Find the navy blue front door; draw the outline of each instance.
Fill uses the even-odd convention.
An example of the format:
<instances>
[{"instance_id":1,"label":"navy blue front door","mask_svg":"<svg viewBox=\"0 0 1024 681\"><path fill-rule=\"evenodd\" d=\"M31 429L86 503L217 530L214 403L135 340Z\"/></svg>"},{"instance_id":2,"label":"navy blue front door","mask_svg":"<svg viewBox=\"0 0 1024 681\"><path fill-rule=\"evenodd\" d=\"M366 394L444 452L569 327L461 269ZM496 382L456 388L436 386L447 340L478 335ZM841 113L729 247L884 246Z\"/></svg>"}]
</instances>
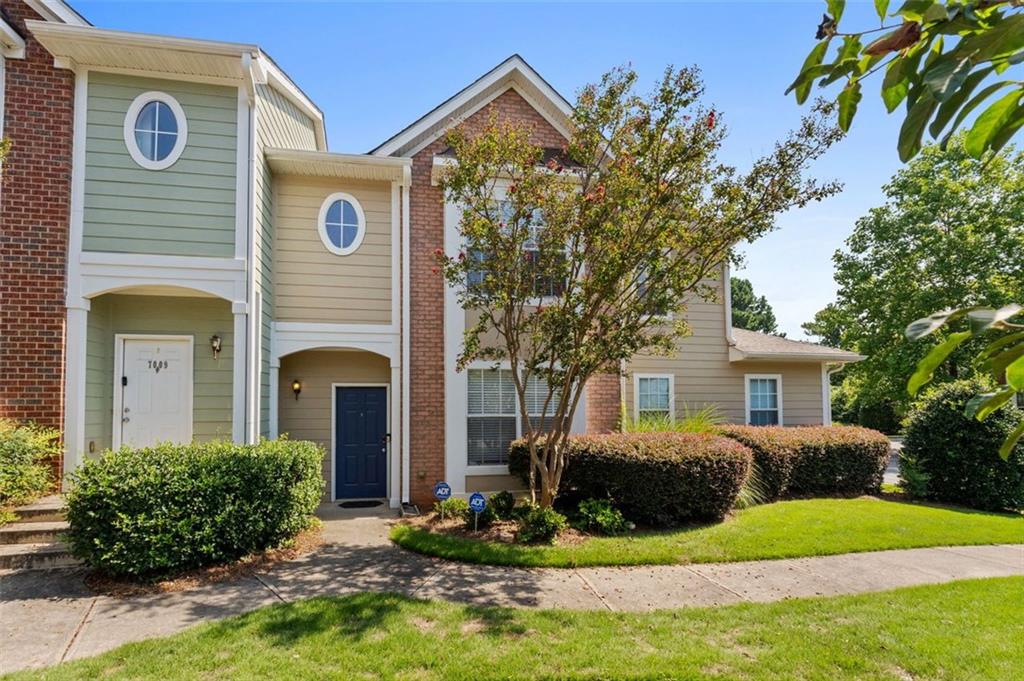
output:
<instances>
[{"instance_id":1,"label":"navy blue front door","mask_svg":"<svg viewBox=\"0 0 1024 681\"><path fill-rule=\"evenodd\" d=\"M387 444L387 396L385 387L336 387L335 413L335 473L337 498L378 498L386 496Z\"/></svg>"}]
</instances>

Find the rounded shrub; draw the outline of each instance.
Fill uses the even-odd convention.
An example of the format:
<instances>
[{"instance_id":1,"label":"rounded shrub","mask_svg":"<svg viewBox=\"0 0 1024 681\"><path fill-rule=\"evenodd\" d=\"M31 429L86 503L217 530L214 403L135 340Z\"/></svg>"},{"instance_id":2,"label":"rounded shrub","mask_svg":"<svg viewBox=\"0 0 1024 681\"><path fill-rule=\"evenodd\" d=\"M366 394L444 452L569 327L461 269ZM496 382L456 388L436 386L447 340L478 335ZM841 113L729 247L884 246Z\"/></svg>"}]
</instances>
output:
<instances>
[{"instance_id":1,"label":"rounded shrub","mask_svg":"<svg viewBox=\"0 0 1024 681\"><path fill-rule=\"evenodd\" d=\"M467 530L483 529L487 528L499 519L493 507L489 504L479 513L475 512L468 506L468 501L466 507L462 514L463 522Z\"/></svg>"},{"instance_id":2,"label":"rounded shrub","mask_svg":"<svg viewBox=\"0 0 1024 681\"><path fill-rule=\"evenodd\" d=\"M492 507L496 515L501 519L506 520L511 518L513 514L515 506L515 496L510 492L506 490L491 495L488 501L488 505Z\"/></svg>"},{"instance_id":3,"label":"rounded shrub","mask_svg":"<svg viewBox=\"0 0 1024 681\"><path fill-rule=\"evenodd\" d=\"M629 523L618 509L613 506L610 501L603 499L586 499L579 504L575 521L575 525L583 531L592 532L608 535L619 535L629 530Z\"/></svg>"},{"instance_id":4,"label":"rounded shrub","mask_svg":"<svg viewBox=\"0 0 1024 681\"><path fill-rule=\"evenodd\" d=\"M566 462L562 480L562 489L581 496L610 499L628 518L651 525L666 526L693 520L720 520L732 507L751 469L751 452L747 447L731 439L709 434L679 433L615 433L617 434L575 436L567 439ZM528 479L530 457L524 440L513 442L510 452L510 471Z\"/></svg>"},{"instance_id":5,"label":"rounded shrub","mask_svg":"<svg viewBox=\"0 0 1024 681\"><path fill-rule=\"evenodd\" d=\"M1008 404L981 421L964 416L965 405L975 395L992 389L988 382L978 379L956 381L932 388L912 408L906 421L904 443L900 458L901 476L908 491L926 499L988 510L1024 510L1024 446L1019 444L1011 453L1008 462L1001 459L998 452L1006 436L1024 417L1020 409Z\"/></svg>"},{"instance_id":6,"label":"rounded shrub","mask_svg":"<svg viewBox=\"0 0 1024 681\"><path fill-rule=\"evenodd\" d=\"M60 453L59 441L61 435L57 430L31 425L21 425L8 419L0 419L0 507L25 503L52 490L54 486L51 463Z\"/></svg>"},{"instance_id":7,"label":"rounded shrub","mask_svg":"<svg viewBox=\"0 0 1024 681\"><path fill-rule=\"evenodd\" d=\"M722 429L723 434L744 444L753 451L755 470L761 493L768 501L784 496L858 495L878 492L891 454L891 444L886 436L874 430L853 426L815 426L799 427L727 426Z\"/></svg>"},{"instance_id":8,"label":"rounded shrub","mask_svg":"<svg viewBox=\"0 0 1024 681\"><path fill-rule=\"evenodd\" d=\"M559 534L567 528L568 522L565 516L552 508L535 505L529 505L520 516L517 540L523 543L552 543Z\"/></svg>"},{"instance_id":9,"label":"rounded shrub","mask_svg":"<svg viewBox=\"0 0 1024 681\"><path fill-rule=\"evenodd\" d=\"M321 470L322 450L315 443L282 439L247 446L223 442L182 445L167 444L141 449L123 448L86 462L74 475L67 501L68 537L71 551L89 565L111 575L150 579L201 566L228 562L281 544L309 526L323 489Z\"/></svg>"}]
</instances>

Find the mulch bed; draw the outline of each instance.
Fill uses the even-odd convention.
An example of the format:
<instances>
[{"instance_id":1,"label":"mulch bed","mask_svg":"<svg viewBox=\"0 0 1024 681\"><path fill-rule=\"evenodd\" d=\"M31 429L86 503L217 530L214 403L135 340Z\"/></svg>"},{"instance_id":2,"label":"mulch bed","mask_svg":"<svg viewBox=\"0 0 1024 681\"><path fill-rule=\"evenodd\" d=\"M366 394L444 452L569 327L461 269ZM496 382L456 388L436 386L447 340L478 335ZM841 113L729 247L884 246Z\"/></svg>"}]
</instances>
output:
<instances>
[{"instance_id":1,"label":"mulch bed","mask_svg":"<svg viewBox=\"0 0 1024 681\"><path fill-rule=\"evenodd\" d=\"M84 580L86 585L98 594L121 598L185 591L211 584L245 578L267 571L277 565L310 554L323 544L322 527L318 525L303 531L286 547L270 549L251 555L229 564L210 566L187 571L168 578L149 582L113 577L94 571L87 574Z\"/></svg>"},{"instance_id":2,"label":"mulch bed","mask_svg":"<svg viewBox=\"0 0 1024 681\"><path fill-rule=\"evenodd\" d=\"M447 517L442 522L439 516L433 514L410 518L402 522L437 534L497 543L517 544L516 535L518 524L512 520L496 520L489 527L474 531L466 526L462 518ZM567 546L578 545L589 539L590 535L570 527L563 531L556 539L554 546Z\"/></svg>"}]
</instances>

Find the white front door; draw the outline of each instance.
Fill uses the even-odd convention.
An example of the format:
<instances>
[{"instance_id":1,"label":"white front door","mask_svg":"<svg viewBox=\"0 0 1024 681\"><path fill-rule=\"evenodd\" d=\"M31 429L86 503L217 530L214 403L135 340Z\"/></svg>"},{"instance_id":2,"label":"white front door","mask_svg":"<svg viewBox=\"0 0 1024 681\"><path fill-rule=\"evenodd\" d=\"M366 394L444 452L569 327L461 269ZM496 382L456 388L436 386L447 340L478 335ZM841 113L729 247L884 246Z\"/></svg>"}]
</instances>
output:
<instances>
[{"instance_id":1,"label":"white front door","mask_svg":"<svg viewBox=\"0 0 1024 681\"><path fill-rule=\"evenodd\" d=\"M144 339L120 339L122 365L118 389L121 389L120 444L135 447L145 447L161 442L185 443L192 440L193 363L191 339L176 337L163 338L153 337Z\"/></svg>"}]
</instances>

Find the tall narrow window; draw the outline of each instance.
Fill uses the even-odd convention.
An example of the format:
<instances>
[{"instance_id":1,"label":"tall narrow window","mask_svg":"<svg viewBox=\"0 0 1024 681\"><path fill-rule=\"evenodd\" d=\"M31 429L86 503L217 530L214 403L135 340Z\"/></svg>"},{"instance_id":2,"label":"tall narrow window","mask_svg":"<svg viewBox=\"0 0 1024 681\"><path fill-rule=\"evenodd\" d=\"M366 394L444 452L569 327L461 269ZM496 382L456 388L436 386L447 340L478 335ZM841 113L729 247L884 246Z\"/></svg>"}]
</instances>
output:
<instances>
[{"instance_id":1,"label":"tall narrow window","mask_svg":"<svg viewBox=\"0 0 1024 681\"><path fill-rule=\"evenodd\" d=\"M672 376L635 376L635 382L637 404L636 415L638 420L671 420L673 416Z\"/></svg>"},{"instance_id":2,"label":"tall narrow window","mask_svg":"<svg viewBox=\"0 0 1024 681\"><path fill-rule=\"evenodd\" d=\"M777 376L753 376L747 375L748 425L779 425L781 421L781 401L780 396L781 378Z\"/></svg>"},{"instance_id":3,"label":"tall narrow window","mask_svg":"<svg viewBox=\"0 0 1024 681\"><path fill-rule=\"evenodd\" d=\"M508 464L508 447L517 435L516 396L511 370L469 369L468 373L468 413L467 424L468 446L468 464L472 466L479 465L499 465Z\"/></svg>"}]
</instances>

